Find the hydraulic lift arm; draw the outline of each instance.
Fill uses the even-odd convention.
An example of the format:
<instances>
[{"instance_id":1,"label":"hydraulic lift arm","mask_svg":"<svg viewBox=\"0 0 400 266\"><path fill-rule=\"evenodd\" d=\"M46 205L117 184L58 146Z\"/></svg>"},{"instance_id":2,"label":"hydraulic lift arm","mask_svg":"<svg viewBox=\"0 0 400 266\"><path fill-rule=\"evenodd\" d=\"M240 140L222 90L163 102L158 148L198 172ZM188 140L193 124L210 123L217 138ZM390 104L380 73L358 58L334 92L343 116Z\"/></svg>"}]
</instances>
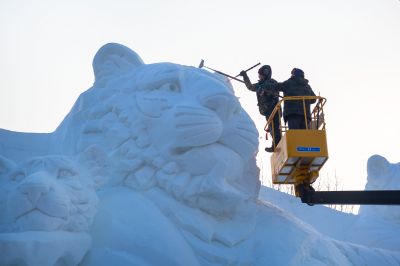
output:
<instances>
[{"instance_id":1,"label":"hydraulic lift arm","mask_svg":"<svg viewBox=\"0 0 400 266\"><path fill-rule=\"evenodd\" d=\"M299 185L297 189L302 202L309 205L320 204L331 204L348 205L346 204L355 205L400 205L400 190L377 190L355 191L315 191L311 186Z\"/></svg>"}]
</instances>

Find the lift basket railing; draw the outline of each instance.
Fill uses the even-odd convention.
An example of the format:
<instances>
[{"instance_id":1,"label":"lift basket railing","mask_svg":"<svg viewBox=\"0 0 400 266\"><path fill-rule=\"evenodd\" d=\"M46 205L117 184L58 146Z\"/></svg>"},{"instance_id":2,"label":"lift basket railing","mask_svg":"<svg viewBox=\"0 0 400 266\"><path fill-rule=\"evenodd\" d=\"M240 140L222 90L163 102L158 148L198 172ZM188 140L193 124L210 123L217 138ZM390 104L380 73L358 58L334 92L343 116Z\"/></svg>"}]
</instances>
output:
<instances>
[{"instance_id":1,"label":"lift basket railing","mask_svg":"<svg viewBox=\"0 0 400 266\"><path fill-rule=\"evenodd\" d=\"M283 123L282 116L282 105L284 109L284 104L288 101L300 101L302 102L304 118L305 120L306 129L315 130L325 130L326 123L324 117L324 106L326 102L326 98L319 96L292 96L288 97L283 97L276 105L268 119L268 120L264 128L265 131L270 132L270 134L274 134L274 127L273 118L277 113L279 117L279 129L282 134L289 129L287 125ZM307 110L306 112L307 105L307 101L315 100L315 103L311 105L312 111L310 112L311 118L310 122L307 121Z\"/></svg>"}]
</instances>

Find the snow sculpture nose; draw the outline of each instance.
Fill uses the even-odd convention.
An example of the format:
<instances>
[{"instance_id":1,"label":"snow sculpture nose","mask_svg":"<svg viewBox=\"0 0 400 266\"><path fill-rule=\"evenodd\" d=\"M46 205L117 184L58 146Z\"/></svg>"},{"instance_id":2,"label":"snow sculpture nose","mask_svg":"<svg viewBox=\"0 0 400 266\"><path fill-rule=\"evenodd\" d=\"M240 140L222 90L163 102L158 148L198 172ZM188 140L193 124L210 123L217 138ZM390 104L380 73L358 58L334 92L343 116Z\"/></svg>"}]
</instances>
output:
<instances>
[{"instance_id":1,"label":"snow sculpture nose","mask_svg":"<svg viewBox=\"0 0 400 266\"><path fill-rule=\"evenodd\" d=\"M224 121L228 120L235 112L238 108L239 106L238 101L233 95L227 94L215 94L213 95L206 96L201 99L201 101L202 105L216 112L220 119Z\"/></svg>"},{"instance_id":2,"label":"snow sculpture nose","mask_svg":"<svg viewBox=\"0 0 400 266\"><path fill-rule=\"evenodd\" d=\"M51 185L50 182L39 173L34 173L36 174L29 177L19 186L19 190L24 194L25 194L30 201L35 205L40 198L40 197L48 193Z\"/></svg>"}]
</instances>

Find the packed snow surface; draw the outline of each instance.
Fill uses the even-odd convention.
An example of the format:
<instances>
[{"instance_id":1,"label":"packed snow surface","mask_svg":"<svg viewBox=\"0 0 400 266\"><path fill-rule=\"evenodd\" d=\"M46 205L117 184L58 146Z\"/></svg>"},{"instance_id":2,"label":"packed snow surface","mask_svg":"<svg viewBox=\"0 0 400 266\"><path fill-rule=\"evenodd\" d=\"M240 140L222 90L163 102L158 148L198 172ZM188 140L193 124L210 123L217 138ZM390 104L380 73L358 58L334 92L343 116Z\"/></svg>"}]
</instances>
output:
<instances>
[{"instance_id":1,"label":"packed snow surface","mask_svg":"<svg viewBox=\"0 0 400 266\"><path fill-rule=\"evenodd\" d=\"M69 114L53 133L45 134L20 133L0 129L0 265L235 265L400 265L400 207L361 207L358 215L343 213L324 207L302 205L297 198L265 187L260 188L259 175L255 157L258 149L258 133L254 124L239 102L229 81L223 77L198 68L169 63L147 64L133 51L123 45L112 43L103 46L96 54L93 63L95 78L94 85L79 97ZM400 164L390 164L384 157L373 155L368 162L368 189L400 189Z\"/></svg>"}]
</instances>

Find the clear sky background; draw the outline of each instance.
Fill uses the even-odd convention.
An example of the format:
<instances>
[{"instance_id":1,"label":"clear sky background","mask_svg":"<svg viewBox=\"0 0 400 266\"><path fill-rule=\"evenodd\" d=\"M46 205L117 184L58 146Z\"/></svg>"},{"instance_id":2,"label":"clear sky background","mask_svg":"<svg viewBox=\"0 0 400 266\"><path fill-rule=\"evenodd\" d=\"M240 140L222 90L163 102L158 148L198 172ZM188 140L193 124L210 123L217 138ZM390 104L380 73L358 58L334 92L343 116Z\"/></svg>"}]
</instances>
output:
<instances>
[{"instance_id":1,"label":"clear sky background","mask_svg":"<svg viewBox=\"0 0 400 266\"><path fill-rule=\"evenodd\" d=\"M242 1L230 0L212 1L172 0L168 1L154 0L91 0L81 1L39 0L35 1L13 0L0 0L0 128L28 132L53 132L69 111L80 93L91 87L94 80L91 64L96 51L107 42L118 42L136 51L146 63L171 62L186 65L198 66L201 59L205 59L205 65L234 75L259 62L272 65L274 79L281 81L288 79L292 67L302 68L315 92L328 99L326 110L328 142L330 158L321 174L322 178L337 175L346 189L358 189L363 187L366 179L366 162L372 154L380 154L393 163L400 162L400 124L399 120L400 90L400 0L394 0L254 0ZM234 88L244 107L255 121L263 137L264 118L259 115L256 105L256 96L240 83L234 83ZM269 178L269 156L260 150L259 165L263 165L264 177ZM248 74L253 82L257 81L256 68Z\"/></svg>"}]
</instances>

